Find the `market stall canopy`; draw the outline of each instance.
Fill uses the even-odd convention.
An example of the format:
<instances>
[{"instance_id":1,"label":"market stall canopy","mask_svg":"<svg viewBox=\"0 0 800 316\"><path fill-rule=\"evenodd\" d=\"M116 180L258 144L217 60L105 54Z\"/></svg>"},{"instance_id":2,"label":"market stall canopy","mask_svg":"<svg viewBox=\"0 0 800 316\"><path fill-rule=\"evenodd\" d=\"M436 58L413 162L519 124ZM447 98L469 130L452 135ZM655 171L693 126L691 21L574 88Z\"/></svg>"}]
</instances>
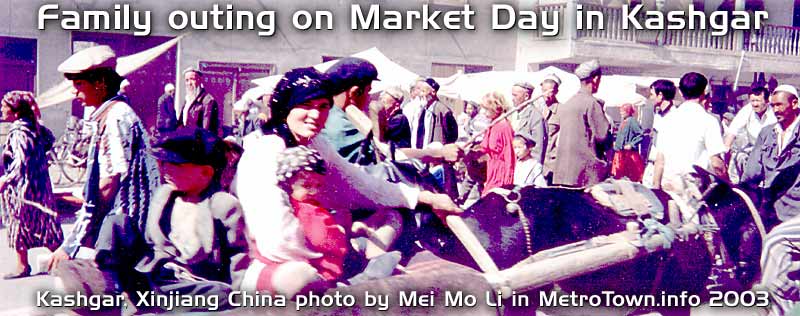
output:
<instances>
[{"instance_id":1,"label":"market stall canopy","mask_svg":"<svg viewBox=\"0 0 800 316\"><path fill-rule=\"evenodd\" d=\"M163 54L177 44L185 35L181 35L159 45L135 54L117 58L117 63L116 70L119 75L123 77L137 70ZM75 95L71 92L72 86L70 81L65 79L62 82L40 94L37 98L38 103L40 108L44 108L69 101L73 99Z\"/></svg>"},{"instance_id":2,"label":"market stall canopy","mask_svg":"<svg viewBox=\"0 0 800 316\"><path fill-rule=\"evenodd\" d=\"M641 76L612 75L603 77L600 89L597 94L599 98L612 100L606 104L606 110L617 123L620 120L618 108L621 104L629 103L635 105L639 111L638 114L638 119L641 125L645 128L651 128L653 123L653 103L647 101L650 93L650 85L657 80L664 79L672 81L677 88L680 78L668 78ZM681 98L680 93L676 93L675 102L680 102ZM621 91L625 93L617 93ZM634 91L637 93L630 93Z\"/></svg>"},{"instance_id":3,"label":"market stall canopy","mask_svg":"<svg viewBox=\"0 0 800 316\"><path fill-rule=\"evenodd\" d=\"M475 101L480 101L485 94L495 91L501 91L510 101L511 95L511 87L518 82L527 82L533 84L539 92L540 84L548 74L553 74L559 77L562 82L559 89L558 99L562 102L566 101L579 91L580 83L577 77L573 74L552 66L536 72L495 71L466 74L461 73L445 78L435 78L441 85L440 96L456 99ZM642 106L646 104L649 93L649 87L652 82L661 78L653 77L612 75L603 75L598 92L594 95L605 102L606 107L618 107L626 103L630 103L637 106ZM667 79L677 83L678 79L672 78Z\"/></svg>"},{"instance_id":4,"label":"market stall canopy","mask_svg":"<svg viewBox=\"0 0 800 316\"><path fill-rule=\"evenodd\" d=\"M375 46L367 50L351 55L351 57L357 57L367 60L373 64L378 71L378 75L379 81L373 82L372 89L372 93L380 92L389 87L394 86L398 86L407 91L410 86L420 76L415 73L394 62L386 56ZM258 87L253 89L260 89L259 93L263 92L264 88L269 91L273 90L275 86L282 76L282 74L279 74L253 80ZM314 68L321 72L325 71L335 64L337 60L332 60L327 62L315 65Z\"/></svg>"},{"instance_id":5,"label":"market stall canopy","mask_svg":"<svg viewBox=\"0 0 800 316\"><path fill-rule=\"evenodd\" d=\"M533 84L539 90L539 84L543 81L545 76L553 74L559 77L562 82L560 87L558 96L559 100L565 101L578 91L579 81L577 77L572 74L552 66L536 72L493 71L465 74L461 73L447 78L435 78L440 84L439 96L448 98L466 100L479 102L483 96L490 92L499 91L503 93L510 102L511 98L511 87L515 84L521 82L527 82Z\"/></svg>"}]
</instances>

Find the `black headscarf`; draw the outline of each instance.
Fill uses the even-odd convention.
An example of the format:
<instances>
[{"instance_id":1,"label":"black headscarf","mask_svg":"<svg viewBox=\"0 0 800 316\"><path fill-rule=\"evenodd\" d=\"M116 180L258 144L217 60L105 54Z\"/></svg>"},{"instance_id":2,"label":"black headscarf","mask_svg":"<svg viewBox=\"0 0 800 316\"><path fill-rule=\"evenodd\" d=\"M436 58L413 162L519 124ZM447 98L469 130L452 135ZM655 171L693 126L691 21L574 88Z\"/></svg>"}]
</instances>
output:
<instances>
[{"instance_id":1,"label":"black headscarf","mask_svg":"<svg viewBox=\"0 0 800 316\"><path fill-rule=\"evenodd\" d=\"M332 103L332 95L330 91L330 83L327 77L312 67L307 67L303 68L296 68L284 74L277 84L273 92L269 105L271 112L271 118L263 127L265 134L276 134L280 136L285 140L288 147L296 146L296 141L286 125L286 120L290 111L297 105L313 100L323 98Z\"/></svg>"}]
</instances>

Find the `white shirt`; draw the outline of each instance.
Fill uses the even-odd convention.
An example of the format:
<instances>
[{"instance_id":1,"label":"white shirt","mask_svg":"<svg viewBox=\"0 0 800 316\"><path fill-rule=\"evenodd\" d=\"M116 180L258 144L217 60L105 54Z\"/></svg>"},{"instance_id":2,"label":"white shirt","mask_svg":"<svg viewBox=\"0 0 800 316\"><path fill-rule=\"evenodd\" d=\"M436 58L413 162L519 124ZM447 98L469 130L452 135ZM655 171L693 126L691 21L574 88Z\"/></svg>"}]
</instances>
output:
<instances>
[{"instance_id":1,"label":"white shirt","mask_svg":"<svg viewBox=\"0 0 800 316\"><path fill-rule=\"evenodd\" d=\"M738 135L745 128L752 141L751 144L754 144L759 134L764 127L778 122L771 107L769 106L763 115L759 118L753 109L751 104L748 103L739 111L731 122L728 128L727 134Z\"/></svg>"},{"instance_id":2,"label":"white shirt","mask_svg":"<svg viewBox=\"0 0 800 316\"><path fill-rule=\"evenodd\" d=\"M665 114L661 114L657 112L654 113L653 118L652 129L653 133L652 142L651 148L655 149L657 145L657 140L659 132L663 127L665 116L675 109L675 105L670 105L670 106ZM650 150L648 160L651 162L655 161L656 157L656 150Z\"/></svg>"},{"instance_id":3,"label":"white shirt","mask_svg":"<svg viewBox=\"0 0 800 316\"><path fill-rule=\"evenodd\" d=\"M656 151L663 154L665 158L664 169L664 178L694 172L693 166L697 165L707 169L709 164L709 157L726 152L726 148L723 142L719 123L712 115L708 114L700 104L693 102L686 102L673 109L659 123L658 140L656 146Z\"/></svg>"},{"instance_id":4,"label":"white shirt","mask_svg":"<svg viewBox=\"0 0 800 316\"><path fill-rule=\"evenodd\" d=\"M430 104L427 104L425 99L414 100L413 107L409 109L409 114L415 115L411 118L408 118L409 120L411 132L411 147L417 149L428 148L428 146L431 142L433 131L433 113L430 109L435 106L436 101ZM422 143L422 147L418 148L417 142L420 117L423 119L424 133ZM404 111L404 115L406 115L405 110Z\"/></svg>"},{"instance_id":5,"label":"white shirt","mask_svg":"<svg viewBox=\"0 0 800 316\"><path fill-rule=\"evenodd\" d=\"M419 116L422 109L422 105L420 99L413 99L405 103L402 107L402 112L408 120L411 133L411 144L413 147L416 143Z\"/></svg>"},{"instance_id":6,"label":"white shirt","mask_svg":"<svg viewBox=\"0 0 800 316\"><path fill-rule=\"evenodd\" d=\"M780 148L780 152L783 152L786 148L788 144L788 140L790 140L791 136L797 128L800 121L797 116L794 121L790 125L785 133L784 130L780 124L774 124L774 130L777 136L778 144Z\"/></svg>"},{"instance_id":7,"label":"white shirt","mask_svg":"<svg viewBox=\"0 0 800 316\"><path fill-rule=\"evenodd\" d=\"M190 108L196 97L191 100L190 101L187 95L186 102L182 109L181 122L182 120L183 125L188 125L187 122L188 113ZM180 112L175 112L178 113Z\"/></svg>"},{"instance_id":8,"label":"white shirt","mask_svg":"<svg viewBox=\"0 0 800 316\"><path fill-rule=\"evenodd\" d=\"M531 158L525 160L517 160L515 165L514 174L514 180L513 184L517 186L524 186L533 185L536 187L546 187L546 182L543 177L542 164Z\"/></svg>"}]
</instances>

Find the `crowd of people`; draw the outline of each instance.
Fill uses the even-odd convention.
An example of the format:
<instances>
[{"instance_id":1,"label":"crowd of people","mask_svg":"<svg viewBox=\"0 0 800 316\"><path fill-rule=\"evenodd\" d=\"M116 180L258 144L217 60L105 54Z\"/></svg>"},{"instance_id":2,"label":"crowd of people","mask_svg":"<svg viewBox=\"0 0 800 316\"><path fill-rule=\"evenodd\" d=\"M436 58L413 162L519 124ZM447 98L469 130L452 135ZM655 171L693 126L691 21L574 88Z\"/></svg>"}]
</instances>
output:
<instances>
[{"instance_id":1,"label":"crowd of people","mask_svg":"<svg viewBox=\"0 0 800 316\"><path fill-rule=\"evenodd\" d=\"M45 155L53 143L53 136L43 125L32 93L13 90L2 98L2 119L13 124L1 156L5 172L0 178L0 187L10 246L17 252L18 269L4 277L8 279L31 275L26 250L44 246L54 251L48 268L60 278L91 282L69 274L82 269L97 269L108 283L109 291L154 290L165 293L221 295L232 290L255 290L288 296L388 276L403 259L394 245L413 210L428 209L440 217L459 214L473 202L501 187L516 186L586 188L611 178L625 179L668 191L681 191L684 176L698 166L756 192L769 230L762 259L762 284L772 293L774 313L786 313L800 297L797 279L797 250L800 156L797 89L785 84L770 91L754 85L748 102L727 125L710 112L707 77L693 71L682 76L677 86L670 80L656 80L650 87L650 99L655 106L653 127L645 129L638 120L638 107L623 104L618 126L607 114L602 101L594 97L602 79L601 65L594 60L579 65L574 73L580 81L579 92L565 101L557 99L561 79L554 75L546 76L538 88L526 81L511 86L511 103L502 91L490 92L478 100L466 100L460 114L436 96L440 86L433 78L419 78L407 94L399 87L385 89L371 102L372 82L380 77L374 65L360 58L343 58L324 73L311 68L297 68L285 73L272 91L234 109L239 127L234 136L223 139L221 106L202 85L203 72L190 68L183 72L187 91L185 100L175 100L173 84L168 85L158 103L157 135L150 135L120 89L123 79L115 72L116 56L108 46L97 46L77 52L58 67L73 85L76 98L93 110L87 120L89 142L88 171L82 206L73 229L64 235L52 210L54 202Z\"/></svg>"}]
</instances>

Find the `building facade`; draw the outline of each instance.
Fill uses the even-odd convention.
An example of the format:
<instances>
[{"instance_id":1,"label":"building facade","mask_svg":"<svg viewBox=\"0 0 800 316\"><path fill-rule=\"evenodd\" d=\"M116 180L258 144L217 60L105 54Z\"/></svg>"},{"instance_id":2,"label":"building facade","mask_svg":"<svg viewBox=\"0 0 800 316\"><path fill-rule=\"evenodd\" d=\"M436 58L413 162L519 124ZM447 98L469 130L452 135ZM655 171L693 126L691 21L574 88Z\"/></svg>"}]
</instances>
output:
<instances>
[{"instance_id":1,"label":"building facade","mask_svg":"<svg viewBox=\"0 0 800 316\"><path fill-rule=\"evenodd\" d=\"M151 36L141 37L130 35L134 32L96 30L64 31L56 20L48 22L43 30L37 29L37 15L41 6L52 2L40 0L0 0L0 69L5 75L0 82L0 92L16 89L33 90L40 93L64 80L56 70L59 63L81 48L101 44L111 45L121 55L131 54L163 42L182 34L188 34L177 46L147 66L128 76L132 84L129 94L135 109L150 126L155 120L155 102L161 94L166 83L176 83L179 100L183 89L181 70L191 66L206 71L205 86L230 110L232 102L252 86L251 79L282 73L294 67L311 65L376 47L393 60L419 75L448 76L458 71L473 72L492 70L538 70L552 64L568 70L589 58L598 58L607 69L606 73L675 77L688 70L704 71L718 84L733 82L741 60L740 86L747 86L759 72L782 82L800 84L800 31L792 26L797 11L793 3L777 0L705 0L521 0L516 3L519 9L559 11L563 16L560 35L546 38L536 31L496 31L491 29L491 1L445 0L340 0L278 1L252 0L231 1L233 10L256 12L272 10L276 12L275 32L270 36L259 36L256 30L174 30L168 24L170 13L177 10L202 12L211 10L215 4L224 11L226 3L210 0L174 1L136 0L128 2L131 10L151 11ZM759 32L735 32L723 37L715 37L704 31L639 32L620 29L620 6L631 2L653 8L662 5L679 8L692 4L707 11L728 7L763 8L770 12L769 26ZM477 30L421 30L416 23L413 30L391 31L386 30L352 31L350 27L351 5L358 5L365 9L377 3L385 10L419 10L426 4L433 10L459 9L468 3L477 14L472 18ZM327 10L333 14L333 29L301 31L293 27L291 13L300 10ZM588 9L602 11L608 20L606 29L601 31L579 31L574 29L574 10L578 4ZM59 10L111 10L117 2L109 0L71 0L59 2ZM75 107L63 104L45 109L44 120L54 131L59 132Z\"/></svg>"},{"instance_id":2,"label":"building facade","mask_svg":"<svg viewBox=\"0 0 800 316\"><path fill-rule=\"evenodd\" d=\"M0 47L4 52L0 62L0 70L7 73L23 67L26 77L18 79L24 83L8 83L8 87L0 85L4 92L13 89L27 89L40 93L64 80L56 70L58 64L82 47L106 43L123 55L157 44L184 33L189 33L177 47L154 62L155 66L149 66L130 75L133 90L130 94L136 110L150 125L154 120L155 101L162 92L165 83L176 83L179 96L183 88L180 72L187 67L199 68L209 74L204 84L220 100L224 101L229 112L232 102L252 85L249 80L287 71L295 67L312 65L375 47L396 62L419 74L445 76L461 71L512 70L514 66L516 35L510 32L493 32L488 26L489 14L477 14L474 23L479 26L475 31L420 30L398 31L350 31L350 7L354 4L367 8L372 4L380 4L383 9L420 10L423 5L429 5L431 9L447 10L460 6L460 1L436 0L415 0L402 2L345 0L277 1L255 0L231 1L234 10L257 12L271 10L276 12L276 30L272 36L259 36L256 30L174 30L167 23L171 11L210 11L215 3L224 11L226 2L207 0L175 1L140 0L129 2L131 10L151 11L152 32L149 37L133 37L133 32L64 31L56 21L47 22L45 30L37 30L37 14L40 6L53 2L37 0L0 0ZM301 31L293 28L291 13L299 10L327 10L333 14L333 30L317 30ZM59 2L59 10L111 10L116 2L108 0L74 0ZM46 124L58 131L64 126L66 117L73 112L69 103L44 110ZM472 4L475 12L488 11L488 4ZM6 51L27 52L21 57L7 55Z\"/></svg>"}]
</instances>

